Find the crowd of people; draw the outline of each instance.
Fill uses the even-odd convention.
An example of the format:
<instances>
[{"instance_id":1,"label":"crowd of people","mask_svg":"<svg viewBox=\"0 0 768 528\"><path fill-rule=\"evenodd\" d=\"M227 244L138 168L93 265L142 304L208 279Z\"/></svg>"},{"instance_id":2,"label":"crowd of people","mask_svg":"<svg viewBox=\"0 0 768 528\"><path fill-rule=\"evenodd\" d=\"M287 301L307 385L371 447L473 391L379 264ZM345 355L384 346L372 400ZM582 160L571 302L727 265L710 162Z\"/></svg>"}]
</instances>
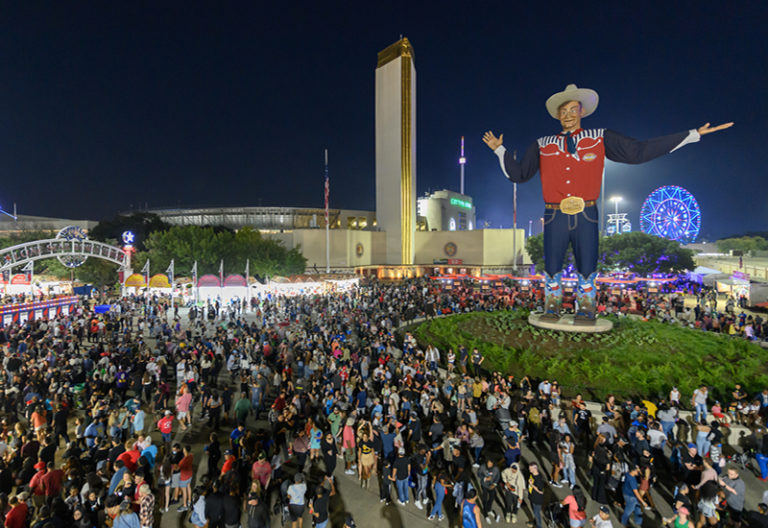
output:
<instances>
[{"instance_id":1,"label":"crowd of people","mask_svg":"<svg viewBox=\"0 0 768 528\"><path fill-rule=\"evenodd\" d=\"M486 370L478 349L441 350L397 331L403 322L440 313L516 309L528 301L524 297L463 288L446 290L433 283L418 280L395 284L368 282L348 292L317 296L275 297L208 317L207 310L180 312L165 299L123 298L107 314L95 315L84 302L69 315L50 322L35 321L0 329L4 354L1 373L0 504L8 528L104 527L156 528L167 515L197 527L264 528L282 522L293 527L355 526L351 515L334 509L334 498L343 486L358 486L391 508L413 508L433 522L471 527L523 522L541 528L547 519L578 527L611 528L611 511L627 526L649 520L670 522L679 528L728 525L768 526L768 507L746 508L744 469L726 463L723 432L735 422L748 423L753 454L768 478L768 435L761 434L768 414L768 389L755 395L734 386L733 400L714 407L704 386L690 396L671 391L669 397L652 405L609 397L594 414L579 394L567 399L555 380L518 378ZM674 516L663 520L653 501L651 489L669 498ZM590 501L599 504L598 512L588 520L586 510ZM688 421L680 412L688 405L696 414Z\"/></svg>"}]
</instances>

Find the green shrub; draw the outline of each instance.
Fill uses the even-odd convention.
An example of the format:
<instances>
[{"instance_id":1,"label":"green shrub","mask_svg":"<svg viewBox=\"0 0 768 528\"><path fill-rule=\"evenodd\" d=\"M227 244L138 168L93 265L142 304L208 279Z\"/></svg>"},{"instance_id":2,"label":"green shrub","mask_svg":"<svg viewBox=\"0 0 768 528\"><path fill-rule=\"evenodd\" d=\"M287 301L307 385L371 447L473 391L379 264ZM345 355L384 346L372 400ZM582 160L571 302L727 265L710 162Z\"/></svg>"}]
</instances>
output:
<instances>
[{"instance_id":1,"label":"green shrub","mask_svg":"<svg viewBox=\"0 0 768 528\"><path fill-rule=\"evenodd\" d=\"M527 375L557 380L569 396L581 391L587 396L600 399L611 393L619 397L665 397L674 384L686 398L702 383L710 387L714 394L729 395L735 383L741 383L752 395L768 385L768 351L753 343L708 332L626 318L614 319L614 330L603 334L584 334L553 331L533 327L527 323L528 312L504 312L459 314L422 323L414 332L420 343L433 342L444 352L450 347L466 346L470 350L476 346L485 357L484 367L518 378Z\"/></svg>"}]
</instances>

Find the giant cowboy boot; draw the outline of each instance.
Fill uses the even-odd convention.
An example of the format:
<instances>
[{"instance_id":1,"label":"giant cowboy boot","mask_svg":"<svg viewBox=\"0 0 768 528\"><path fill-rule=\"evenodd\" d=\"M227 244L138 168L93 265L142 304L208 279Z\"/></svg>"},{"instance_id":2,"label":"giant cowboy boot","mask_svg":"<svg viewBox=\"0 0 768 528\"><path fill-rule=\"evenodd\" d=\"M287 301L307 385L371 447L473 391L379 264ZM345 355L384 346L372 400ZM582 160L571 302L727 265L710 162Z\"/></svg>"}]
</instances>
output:
<instances>
[{"instance_id":1,"label":"giant cowboy boot","mask_svg":"<svg viewBox=\"0 0 768 528\"><path fill-rule=\"evenodd\" d=\"M585 279L581 274L578 274L578 284L576 294L576 299L578 306L574 320L574 322L582 324L595 324L597 308L596 295L597 291L595 287L595 280L598 272L594 272Z\"/></svg>"},{"instance_id":2,"label":"giant cowboy boot","mask_svg":"<svg viewBox=\"0 0 768 528\"><path fill-rule=\"evenodd\" d=\"M562 278L563 272L558 272L553 278L545 271L545 286L544 315L540 318L555 321L559 320L562 303Z\"/></svg>"}]
</instances>

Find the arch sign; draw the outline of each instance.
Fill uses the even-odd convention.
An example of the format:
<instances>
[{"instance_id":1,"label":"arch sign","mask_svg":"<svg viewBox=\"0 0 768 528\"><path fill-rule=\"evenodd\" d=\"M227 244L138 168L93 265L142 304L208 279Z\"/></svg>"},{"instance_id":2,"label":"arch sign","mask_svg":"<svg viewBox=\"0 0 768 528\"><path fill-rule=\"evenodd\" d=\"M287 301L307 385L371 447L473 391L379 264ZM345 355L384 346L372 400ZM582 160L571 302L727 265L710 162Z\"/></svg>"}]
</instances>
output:
<instances>
[{"instance_id":1,"label":"arch sign","mask_svg":"<svg viewBox=\"0 0 768 528\"><path fill-rule=\"evenodd\" d=\"M119 265L124 268L128 261L127 253L121 248L100 242L89 240L82 229L76 226L69 226L62 229L56 238L35 241L13 246L0 250L0 271L27 264L32 261L56 257L66 266L72 268L80 266L90 257L106 260Z\"/></svg>"}]
</instances>

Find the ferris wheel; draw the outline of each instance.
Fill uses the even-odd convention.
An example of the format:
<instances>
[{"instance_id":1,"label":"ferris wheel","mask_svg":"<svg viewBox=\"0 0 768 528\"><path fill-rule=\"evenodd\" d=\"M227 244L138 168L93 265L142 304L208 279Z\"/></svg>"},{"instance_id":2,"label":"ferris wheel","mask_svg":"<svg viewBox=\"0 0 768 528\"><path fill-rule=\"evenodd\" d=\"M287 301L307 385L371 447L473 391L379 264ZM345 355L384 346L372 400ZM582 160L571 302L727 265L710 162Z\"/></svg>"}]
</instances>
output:
<instances>
[{"instance_id":1,"label":"ferris wheel","mask_svg":"<svg viewBox=\"0 0 768 528\"><path fill-rule=\"evenodd\" d=\"M640 215L640 227L643 232L683 243L693 242L699 234L701 223L701 214L699 206L692 194L682 187L669 185L657 188L647 198L643 204Z\"/></svg>"}]
</instances>

